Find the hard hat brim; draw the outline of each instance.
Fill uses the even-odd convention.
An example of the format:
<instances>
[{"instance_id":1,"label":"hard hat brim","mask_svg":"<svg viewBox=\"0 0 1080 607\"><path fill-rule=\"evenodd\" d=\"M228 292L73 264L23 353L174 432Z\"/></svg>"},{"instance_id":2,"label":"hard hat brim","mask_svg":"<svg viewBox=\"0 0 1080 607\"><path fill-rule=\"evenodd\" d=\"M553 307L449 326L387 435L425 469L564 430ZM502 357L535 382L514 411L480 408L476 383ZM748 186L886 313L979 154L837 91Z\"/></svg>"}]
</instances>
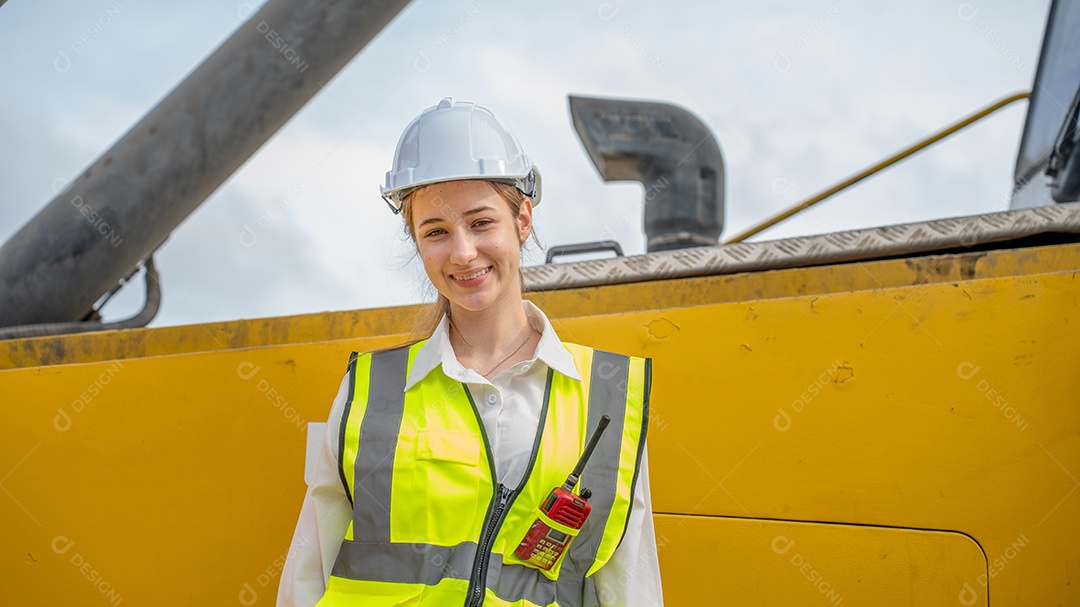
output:
<instances>
[{"instance_id":1,"label":"hard hat brim","mask_svg":"<svg viewBox=\"0 0 1080 607\"><path fill-rule=\"evenodd\" d=\"M541 194L541 173L534 165L526 175L519 177L510 176L504 177L495 177L468 175L464 176L453 176L445 178L428 180L407 186L389 189L385 187L380 188L382 196L394 214L400 213L406 197L420 188L439 183L468 180L477 180L497 182L515 186L523 195L529 198L533 207L539 206Z\"/></svg>"}]
</instances>

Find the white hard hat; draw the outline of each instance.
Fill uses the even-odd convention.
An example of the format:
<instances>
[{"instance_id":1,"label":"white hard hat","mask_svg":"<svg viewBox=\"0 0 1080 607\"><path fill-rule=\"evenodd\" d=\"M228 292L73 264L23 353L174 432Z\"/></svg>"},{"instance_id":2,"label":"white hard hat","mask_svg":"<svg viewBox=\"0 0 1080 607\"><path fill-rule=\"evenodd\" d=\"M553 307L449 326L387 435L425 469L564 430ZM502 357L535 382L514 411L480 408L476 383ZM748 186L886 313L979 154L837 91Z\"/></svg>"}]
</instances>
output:
<instances>
[{"instance_id":1,"label":"white hard hat","mask_svg":"<svg viewBox=\"0 0 1080 607\"><path fill-rule=\"evenodd\" d=\"M426 109L406 127L397 145L391 170L386 173L386 182L379 190L395 214L400 212L403 197L418 187L435 183L463 179L479 179L511 183L532 200L533 207L539 203L541 195L541 180L539 170L533 165L512 133L490 110L468 102L456 102L447 96L436 106Z\"/></svg>"}]
</instances>

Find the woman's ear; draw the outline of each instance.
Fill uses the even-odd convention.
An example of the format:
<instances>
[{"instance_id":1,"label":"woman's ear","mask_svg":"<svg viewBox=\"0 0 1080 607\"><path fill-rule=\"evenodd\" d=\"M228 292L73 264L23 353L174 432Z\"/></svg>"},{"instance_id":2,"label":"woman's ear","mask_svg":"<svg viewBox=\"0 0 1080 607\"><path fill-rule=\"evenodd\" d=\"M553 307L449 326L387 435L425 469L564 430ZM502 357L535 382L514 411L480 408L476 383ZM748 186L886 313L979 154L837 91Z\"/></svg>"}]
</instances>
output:
<instances>
[{"instance_id":1,"label":"woman's ear","mask_svg":"<svg viewBox=\"0 0 1080 607\"><path fill-rule=\"evenodd\" d=\"M523 245L531 233L532 229L532 205L531 201L527 196L523 196L521 202L517 219L519 234L519 240Z\"/></svg>"}]
</instances>

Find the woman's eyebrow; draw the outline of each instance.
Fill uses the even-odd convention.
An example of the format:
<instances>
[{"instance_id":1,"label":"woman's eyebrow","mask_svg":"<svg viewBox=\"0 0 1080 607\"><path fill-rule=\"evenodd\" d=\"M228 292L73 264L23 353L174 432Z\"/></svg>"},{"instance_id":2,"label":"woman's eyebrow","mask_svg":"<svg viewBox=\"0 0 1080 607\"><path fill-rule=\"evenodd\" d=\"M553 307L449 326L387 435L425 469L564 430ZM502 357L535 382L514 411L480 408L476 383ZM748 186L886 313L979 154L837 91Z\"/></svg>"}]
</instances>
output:
<instances>
[{"instance_id":1,"label":"woman's eyebrow","mask_svg":"<svg viewBox=\"0 0 1080 607\"><path fill-rule=\"evenodd\" d=\"M463 213L464 216L468 216L480 213L486 211L493 211L495 208L488 206L481 206ZM444 221L442 217L431 217L424 220L416 227L420 228L430 223L435 223Z\"/></svg>"},{"instance_id":2,"label":"woman's eyebrow","mask_svg":"<svg viewBox=\"0 0 1080 607\"><path fill-rule=\"evenodd\" d=\"M493 211L493 208L489 206L483 206L464 212L465 217L486 211Z\"/></svg>"}]
</instances>

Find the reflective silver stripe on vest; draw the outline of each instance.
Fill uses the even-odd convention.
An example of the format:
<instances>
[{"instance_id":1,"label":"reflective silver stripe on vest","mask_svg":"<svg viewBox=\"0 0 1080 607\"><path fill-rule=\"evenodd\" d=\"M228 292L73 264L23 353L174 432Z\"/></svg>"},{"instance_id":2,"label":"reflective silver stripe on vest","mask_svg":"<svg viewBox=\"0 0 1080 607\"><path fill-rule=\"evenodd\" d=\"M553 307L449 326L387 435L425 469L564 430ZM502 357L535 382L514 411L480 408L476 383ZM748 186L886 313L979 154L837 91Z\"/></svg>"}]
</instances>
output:
<instances>
[{"instance_id":1,"label":"reflective silver stripe on vest","mask_svg":"<svg viewBox=\"0 0 1080 607\"><path fill-rule=\"evenodd\" d=\"M615 497L617 485L624 423L629 371L629 357L598 350L594 350L590 384L587 432L590 437L603 415L608 415L611 419L580 479L580 487L592 489L593 495L589 502L595 512L603 513L605 516L589 516L579 534L571 544L559 578L566 574L572 579L582 580L594 562Z\"/></svg>"},{"instance_id":2,"label":"reflective silver stripe on vest","mask_svg":"<svg viewBox=\"0 0 1080 607\"><path fill-rule=\"evenodd\" d=\"M466 542L453 546L390 542L390 501L394 456L404 409L404 386L406 379L409 347L373 354L369 383L369 399L361 425L358 454L354 468L354 541L344 540L331 574L346 579L396 583L416 583L435 586L443 578L468 579L477 547L475 542ZM593 514L571 546L558 581L552 582L538 570L520 565L504 565L497 556L489 562L488 587L503 600L512 602L524 599L539 605L557 604L568 607L589 607L597 604L594 584L583 577L594 561L615 496L623 431L629 364L629 357L596 350L593 357L590 387L588 431L589 435L605 413L612 419L582 476L582 486L593 490Z\"/></svg>"},{"instance_id":3,"label":"reflective silver stripe on vest","mask_svg":"<svg viewBox=\"0 0 1080 607\"><path fill-rule=\"evenodd\" d=\"M333 569L333 576L356 580L401 583L419 583L433 586L445 578L468 580L477 547L475 542L467 542L451 547L422 544L390 543L365 543L345 540Z\"/></svg>"},{"instance_id":4,"label":"reflective silver stripe on vest","mask_svg":"<svg viewBox=\"0 0 1080 607\"><path fill-rule=\"evenodd\" d=\"M551 581L536 569L515 564L505 565L499 558L495 557L489 564L488 575L488 586L499 598L512 603L525 599L537 605L549 605L555 602L564 607L580 607L581 580L561 575L557 582Z\"/></svg>"},{"instance_id":5,"label":"reflective silver stripe on vest","mask_svg":"<svg viewBox=\"0 0 1080 607\"><path fill-rule=\"evenodd\" d=\"M381 582L435 585L442 579L449 578L468 580L477 547L475 542L465 542L455 546L437 546L424 544L384 543L364 543L345 540L341 547L332 572L334 576L348 579ZM498 596L509 603L525 599L540 605L548 605L558 600L561 605L578 606L582 585L581 581L560 579L558 586L536 570L518 565L505 565L497 558L489 563L489 580L497 580L489 587Z\"/></svg>"},{"instance_id":6,"label":"reflective silver stripe on vest","mask_svg":"<svg viewBox=\"0 0 1080 607\"><path fill-rule=\"evenodd\" d=\"M600 595L595 586L595 575L585 579L584 588L582 592L582 596L583 598L580 607L600 607Z\"/></svg>"},{"instance_id":7,"label":"reflective silver stripe on vest","mask_svg":"<svg viewBox=\"0 0 1080 607\"><path fill-rule=\"evenodd\" d=\"M404 388L406 380L409 348L405 347L373 354L370 367L369 392L367 407L361 424L358 450L354 470L353 536L356 542L390 543L390 501L394 457L404 409Z\"/></svg>"}]
</instances>

